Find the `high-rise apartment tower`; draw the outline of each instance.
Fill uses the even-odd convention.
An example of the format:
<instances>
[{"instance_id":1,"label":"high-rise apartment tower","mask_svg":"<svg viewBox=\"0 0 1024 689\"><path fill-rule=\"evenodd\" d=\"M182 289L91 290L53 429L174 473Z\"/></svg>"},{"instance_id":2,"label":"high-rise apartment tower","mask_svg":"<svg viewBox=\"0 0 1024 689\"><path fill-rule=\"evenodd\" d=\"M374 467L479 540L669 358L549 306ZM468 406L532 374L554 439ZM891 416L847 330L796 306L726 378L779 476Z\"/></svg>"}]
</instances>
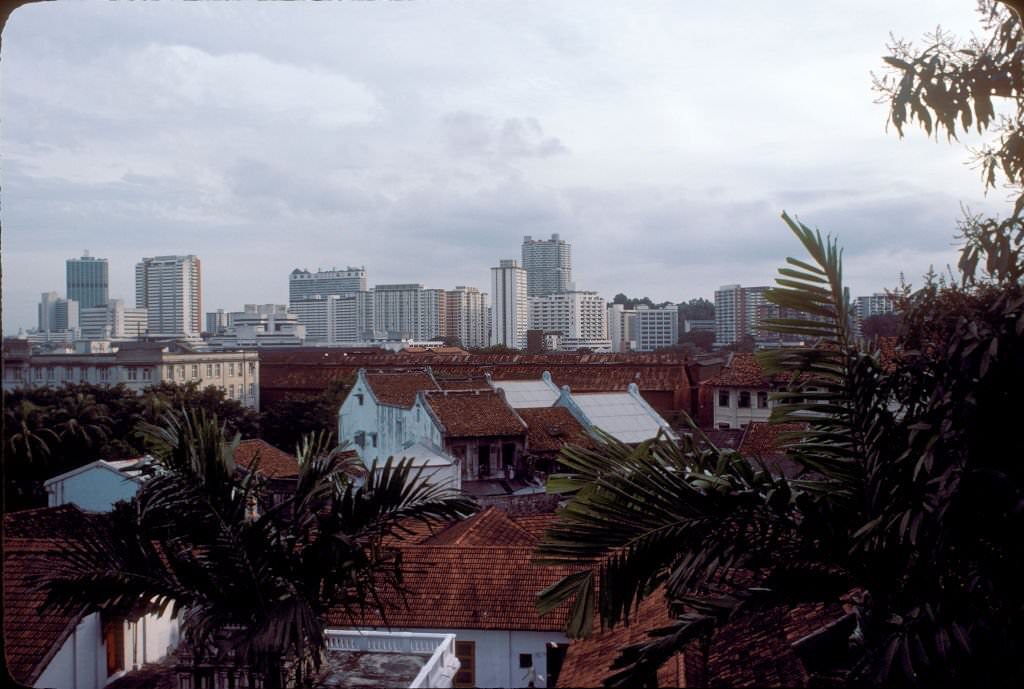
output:
<instances>
[{"instance_id":1,"label":"high-rise apartment tower","mask_svg":"<svg viewBox=\"0 0 1024 689\"><path fill-rule=\"evenodd\" d=\"M522 245L522 266L528 274L528 297L543 296L569 290L572 282L571 267L571 244L561 239L559 234L552 234L550 240L535 240L530 236L525 236Z\"/></svg>"},{"instance_id":2,"label":"high-rise apartment tower","mask_svg":"<svg viewBox=\"0 0 1024 689\"><path fill-rule=\"evenodd\" d=\"M201 275L200 259L194 255L180 256L161 256L143 259L135 267L136 297L136 306L148 309L148 326L150 335L167 337L188 336L199 336L202 330Z\"/></svg>"}]
</instances>

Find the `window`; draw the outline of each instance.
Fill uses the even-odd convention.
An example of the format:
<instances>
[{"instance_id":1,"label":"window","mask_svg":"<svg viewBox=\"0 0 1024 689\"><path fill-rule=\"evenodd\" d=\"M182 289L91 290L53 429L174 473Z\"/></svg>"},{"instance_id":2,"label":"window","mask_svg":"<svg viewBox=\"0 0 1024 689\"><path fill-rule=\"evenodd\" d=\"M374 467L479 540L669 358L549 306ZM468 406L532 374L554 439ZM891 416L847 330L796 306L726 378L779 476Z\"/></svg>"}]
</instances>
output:
<instances>
[{"instance_id":1,"label":"window","mask_svg":"<svg viewBox=\"0 0 1024 689\"><path fill-rule=\"evenodd\" d=\"M256 394L255 383L250 383L249 386L249 395L251 398L255 398Z\"/></svg>"},{"instance_id":2,"label":"window","mask_svg":"<svg viewBox=\"0 0 1024 689\"><path fill-rule=\"evenodd\" d=\"M173 366L168 365L165 369L165 377L169 380L173 380L174 374L173 370Z\"/></svg>"},{"instance_id":3,"label":"window","mask_svg":"<svg viewBox=\"0 0 1024 689\"><path fill-rule=\"evenodd\" d=\"M212 364L207 363L209 364L206 364L206 377L212 377L213 375L213 368Z\"/></svg>"},{"instance_id":4,"label":"window","mask_svg":"<svg viewBox=\"0 0 1024 689\"><path fill-rule=\"evenodd\" d=\"M235 385L231 383L228 387L228 397L232 399L235 397Z\"/></svg>"},{"instance_id":5,"label":"window","mask_svg":"<svg viewBox=\"0 0 1024 689\"><path fill-rule=\"evenodd\" d=\"M124 630L123 621L119 618L109 618L102 621L102 629L103 641L106 648L107 677L124 669Z\"/></svg>"},{"instance_id":6,"label":"window","mask_svg":"<svg viewBox=\"0 0 1024 689\"><path fill-rule=\"evenodd\" d=\"M526 653L519 653L519 668L531 668L533 665L533 659L532 654Z\"/></svg>"},{"instance_id":7,"label":"window","mask_svg":"<svg viewBox=\"0 0 1024 689\"><path fill-rule=\"evenodd\" d=\"M361 393L357 393L355 396L357 400L359 406L363 406L364 402L364 395Z\"/></svg>"},{"instance_id":8,"label":"window","mask_svg":"<svg viewBox=\"0 0 1024 689\"><path fill-rule=\"evenodd\" d=\"M137 380L138 374L136 367L127 367L127 374L128 380L132 381Z\"/></svg>"},{"instance_id":9,"label":"window","mask_svg":"<svg viewBox=\"0 0 1024 689\"><path fill-rule=\"evenodd\" d=\"M178 378L182 380L186 379L185 378L185 366L183 365L179 365L178 368Z\"/></svg>"},{"instance_id":10,"label":"window","mask_svg":"<svg viewBox=\"0 0 1024 689\"><path fill-rule=\"evenodd\" d=\"M109 367L103 367L99 369L99 376L101 381L109 381Z\"/></svg>"},{"instance_id":11,"label":"window","mask_svg":"<svg viewBox=\"0 0 1024 689\"><path fill-rule=\"evenodd\" d=\"M228 364L228 376L234 376L235 374L235 366L233 362L232 362Z\"/></svg>"},{"instance_id":12,"label":"window","mask_svg":"<svg viewBox=\"0 0 1024 689\"><path fill-rule=\"evenodd\" d=\"M768 407L768 391L759 391L757 394L757 407L763 409Z\"/></svg>"},{"instance_id":13,"label":"window","mask_svg":"<svg viewBox=\"0 0 1024 689\"><path fill-rule=\"evenodd\" d=\"M221 365L220 363L216 363L215 365L214 363L214 376L216 377L220 377L221 375Z\"/></svg>"},{"instance_id":14,"label":"window","mask_svg":"<svg viewBox=\"0 0 1024 689\"><path fill-rule=\"evenodd\" d=\"M469 641L461 641L455 640L455 654L460 662L460 667L453 680L453 687L474 687L476 683L475 680L475 642Z\"/></svg>"},{"instance_id":15,"label":"window","mask_svg":"<svg viewBox=\"0 0 1024 689\"><path fill-rule=\"evenodd\" d=\"M730 394L728 390L719 390L718 395L718 406L722 407L726 407L730 406Z\"/></svg>"},{"instance_id":16,"label":"window","mask_svg":"<svg viewBox=\"0 0 1024 689\"><path fill-rule=\"evenodd\" d=\"M249 362L249 371L250 375L255 375L256 371L256 362Z\"/></svg>"},{"instance_id":17,"label":"window","mask_svg":"<svg viewBox=\"0 0 1024 689\"><path fill-rule=\"evenodd\" d=\"M149 368L143 368L142 371L143 376L143 380L148 381L152 379L152 370Z\"/></svg>"},{"instance_id":18,"label":"window","mask_svg":"<svg viewBox=\"0 0 1024 689\"><path fill-rule=\"evenodd\" d=\"M374 432L370 434L372 445L375 449L378 445L378 433Z\"/></svg>"},{"instance_id":19,"label":"window","mask_svg":"<svg viewBox=\"0 0 1024 689\"><path fill-rule=\"evenodd\" d=\"M751 393L745 390L739 392L738 407L743 408L749 408L751 405Z\"/></svg>"},{"instance_id":20,"label":"window","mask_svg":"<svg viewBox=\"0 0 1024 689\"><path fill-rule=\"evenodd\" d=\"M43 372L41 368L35 368L34 371L35 377L37 380L41 380L43 376Z\"/></svg>"},{"instance_id":21,"label":"window","mask_svg":"<svg viewBox=\"0 0 1024 689\"><path fill-rule=\"evenodd\" d=\"M191 367L191 377L194 378L198 378L199 376L199 368L198 364L193 364Z\"/></svg>"},{"instance_id":22,"label":"window","mask_svg":"<svg viewBox=\"0 0 1024 689\"><path fill-rule=\"evenodd\" d=\"M52 381L55 377L55 368L51 366L47 368L47 379Z\"/></svg>"},{"instance_id":23,"label":"window","mask_svg":"<svg viewBox=\"0 0 1024 689\"><path fill-rule=\"evenodd\" d=\"M88 371L87 367L83 366L79 368L79 379L84 382L88 380Z\"/></svg>"},{"instance_id":24,"label":"window","mask_svg":"<svg viewBox=\"0 0 1024 689\"><path fill-rule=\"evenodd\" d=\"M65 378L70 381L74 379L74 367L68 365L65 369Z\"/></svg>"},{"instance_id":25,"label":"window","mask_svg":"<svg viewBox=\"0 0 1024 689\"><path fill-rule=\"evenodd\" d=\"M364 431L357 431L354 435L354 443L361 448L365 447L365 439L366 435Z\"/></svg>"}]
</instances>

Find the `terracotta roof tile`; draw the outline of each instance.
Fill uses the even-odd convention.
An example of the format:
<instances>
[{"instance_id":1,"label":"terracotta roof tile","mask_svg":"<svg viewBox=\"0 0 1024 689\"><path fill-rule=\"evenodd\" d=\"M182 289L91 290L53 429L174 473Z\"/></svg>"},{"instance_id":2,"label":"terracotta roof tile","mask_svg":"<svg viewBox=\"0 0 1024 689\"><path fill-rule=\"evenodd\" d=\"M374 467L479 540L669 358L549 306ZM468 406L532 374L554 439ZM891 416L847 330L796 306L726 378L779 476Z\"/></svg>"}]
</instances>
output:
<instances>
[{"instance_id":1,"label":"terracotta roof tile","mask_svg":"<svg viewBox=\"0 0 1024 689\"><path fill-rule=\"evenodd\" d=\"M298 461L295 456L281 450L261 439L242 440L234 452L235 463L247 470L258 456L259 463L259 472L269 478L290 478L297 477L299 473Z\"/></svg>"},{"instance_id":2,"label":"terracotta roof tile","mask_svg":"<svg viewBox=\"0 0 1024 689\"><path fill-rule=\"evenodd\" d=\"M524 423L507 403L502 395L495 391L471 390L473 391L454 391L426 392L424 396L427 404L450 437L470 437L524 435L527 429Z\"/></svg>"},{"instance_id":3,"label":"terracotta roof tile","mask_svg":"<svg viewBox=\"0 0 1024 689\"><path fill-rule=\"evenodd\" d=\"M402 547L404 585L407 589L404 607L398 606L398 597L393 595L385 600L396 607L387 611L386 619L376 612L368 612L351 620L341 608L329 611L327 618L330 626L387 626L421 629L458 629L563 631L568 613L568 601L544 617L537 615L535 594L573 571L564 567L543 567L532 563L533 546L464 546L416 545Z\"/></svg>"},{"instance_id":4,"label":"terracotta roof tile","mask_svg":"<svg viewBox=\"0 0 1024 689\"><path fill-rule=\"evenodd\" d=\"M597 445L568 409L561 407L546 407L542 408L524 408L517 411L528 427L527 446L529 451L550 452L559 452L564 445L572 445L591 448Z\"/></svg>"},{"instance_id":5,"label":"terracotta roof tile","mask_svg":"<svg viewBox=\"0 0 1024 689\"><path fill-rule=\"evenodd\" d=\"M33 685L48 663L82 618L82 613L67 613L55 611L40 614L39 609L46 595L39 587L53 572L58 571L62 562L57 555L70 541L79 539L98 524L97 519L72 505L10 513L4 516L4 616L3 627L7 666L13 678L26 685Z\"/></svg>"},{"instance_id":6,"label":"terracotta roof tile","mask_svg":"<svg viewBox=\"0 0 1024 689\"><path fill-rule=\"evenodd\" d=\"M830 604L810 603L793 606L776 606L739 615L714 633L708 653L704 686L756 687L769 686L808 686L809 677L792 644L807 635L842 617L845 613L839 601ZM603 680L613 672L610 668L621 648L646 640L648 631L670 624L671 619L661 591L641 603L631 625L603 631L589 638L571 643L558 682L559 687L601 687ZM688 648L685 654L686 663L679 663L679 654L658 672L658 686L685 686L683 670L687 664L697 665L696 649Z\"/></svg>"},{"instance_id":7,"label":"terracotta roof tile","mask_svg":"<svg viewBox=\"0 0 1024 689\"><path fill-rule=\"evenodd\" d=\"M482 546L534 546L539 539L519 524L505 512L492 506L462 521L456 522L440 533L424 541L423 544L438 545Z\"/></svg>"},{"instance_id":8,"label":"terracotta roof tile","mask_svg":"<svg viewBox=\"0 0 1024 689\"><path fill-rule=\"evenodd\" d=\"M556 517L556 513L542 513L540 514L526 514L512 516L518 525L535 536L538 540L542 539L545 533L555 521Z\"/></svg>"},{"instance_id":9,"label":"terracotta roof tile","mask_svg":"<svg viewBox=\"0 0 1024 689\"><path fill-rule=\"evenodd\" d=\"M409 408L414 404L418 391L438 390L438 385L428 371L421 369L419 370L391 371L375 371L366 373L366 379L378 403Z\"/></svg>"},{"instance_id":10,"label":"terracotta roof tile","mask_svg":"<svg viewBox=\"0 0 1024 689\"><path fill-rule=\"evenodd\" d=\"M738 352L733 354L727 365L718 375L703 381L702 385L714 387L756 387L764 388L785 383L789 378L784 375L774 375L770 376L764 373L754 354L742 352Z\"/></svg>"}]
</instances>

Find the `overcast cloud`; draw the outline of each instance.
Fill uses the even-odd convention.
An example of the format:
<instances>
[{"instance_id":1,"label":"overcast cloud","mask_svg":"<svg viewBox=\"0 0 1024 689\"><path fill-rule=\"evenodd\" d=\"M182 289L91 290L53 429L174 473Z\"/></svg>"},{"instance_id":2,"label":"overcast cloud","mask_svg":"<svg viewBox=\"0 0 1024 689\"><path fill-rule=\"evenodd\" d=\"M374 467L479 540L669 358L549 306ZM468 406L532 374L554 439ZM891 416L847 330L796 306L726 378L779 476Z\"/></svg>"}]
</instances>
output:
<instances>
[{"instance_id":1,"label":"overcast cloud","mask_svg":"<svg viewBox=\"0 0 1024 689\"><path fill-rule=\"evenodd\" d=\"M716 2L712 8L689 2L598 3L561 1L378 1L318 3L39 3L14 12L3 34L0 92L3 200L3 326L7 333L34 326L40 292L65 292L64 261L86 250L110 260L111 296L133 301L134 264L143 256L195 253L203 262L204 310L287 300L287 274L294 268L367 267L370 284L412 281L443 289L468 283L489 291L489 268L503 258L518 258L522 236L558 233L572 242L576 287L673 301L711 294L722 283L767 284L784 257L799 250L778 216L783 210L838 236L845 247L846 274L854 294L870 293L955 262L954 231L962 203L978 211L1004 206L998 194L986 199L963 144L936 142L915 131L902 141L885 129L886 108L873 102L870 71L879 70L889 32L914 39L939 24L965 37L978 26L971 1Z\"/></svg>"}]
</instances>

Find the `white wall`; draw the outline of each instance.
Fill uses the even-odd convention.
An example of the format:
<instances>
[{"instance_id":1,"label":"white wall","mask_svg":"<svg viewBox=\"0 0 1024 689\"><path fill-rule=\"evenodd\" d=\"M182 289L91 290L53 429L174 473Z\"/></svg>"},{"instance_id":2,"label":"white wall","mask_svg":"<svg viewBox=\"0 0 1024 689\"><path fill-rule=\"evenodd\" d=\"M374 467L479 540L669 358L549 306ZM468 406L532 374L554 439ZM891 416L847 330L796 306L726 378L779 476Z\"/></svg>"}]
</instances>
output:
<instances>
[{"instance_id":1,"label":"white wall","mask_svg":"<svg viewBox=\"0 0 1024 689\"><path fill-rule=\"evenodd\" d=\"M99 689L123 672L107 677L106 645L103 641L100 615L92 612L82 620L44 670L34 686L55 689ZM179 631L177 622L171 619L169 607L163 616L147 615L136 621L124 623L124 669L129 671L163 658L178 643Z\"/></svg>"},{"instance_id":2,"label":"white wall","mask_svg":"<svg viewBox=\"0 0 1024 689\"><path fill-rule=\"evenodd\" d=\"M728 424L728 428L741 428L752 422L764 422L768 421L774 402L769 399L765 408L758 407L758 392L770 392L766 389L751 388L747 389L729 388L712 388L712 402L714 410L714 423L717 428L722 424ZM744 391L749 392L751 401L749 407L743 408L738 406L740 393ZM727 391L729 395L729 407L719 406L719 391Z\"/></svg>"},{"instance_id":3,"label":"white wall","mask_svg":"<svg viewBox=\"0 0 1024 689\"><path fill-rule=\"evenodd\" d=\"M531 653L537 677L534 687L547 687L547 643L567 644L570 640L561 632L510 631L469 629L408 628L394 628L389 631L404 631L438 633L454 633L457 641L475 641L475 662L476 670L475 687L494 687L525 688L529 684L525 677L527 670L519 668L519 654Z\"/></svg>"},{"instance_id":4,"label":"white wall","mask_svg":"<svg viewBox=\"0 0 1024 689\"><path fill-rule=\"evenodd\" d=\"M110 511L114 503L120 500L130 500L137 492L139 484L135 481L126 478L123 474L102 466L94 467L55 483L48 487L48 502L51 507L65 504L74 503L83 510L101 512Z\"/></svg>"}]
</instances>

